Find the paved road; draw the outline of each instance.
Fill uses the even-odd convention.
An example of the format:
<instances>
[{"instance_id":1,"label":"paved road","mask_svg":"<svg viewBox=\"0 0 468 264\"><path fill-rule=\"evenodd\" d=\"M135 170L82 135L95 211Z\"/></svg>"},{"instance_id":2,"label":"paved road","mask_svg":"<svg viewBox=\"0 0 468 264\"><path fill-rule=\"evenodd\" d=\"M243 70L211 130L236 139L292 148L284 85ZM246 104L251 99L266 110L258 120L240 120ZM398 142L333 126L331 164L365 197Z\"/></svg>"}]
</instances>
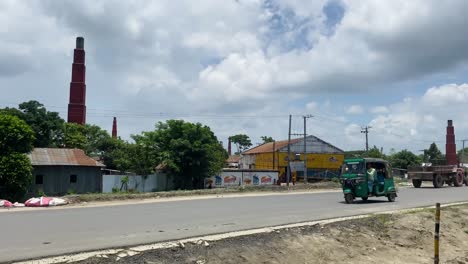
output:
<instances>
[{"instance_id":1,"label":"paved road","mask_svg":"<svg viewBox=\"0 0 468 264\"><path fill-rule=\"evenodd\" d=\"M121 246L141 244L218 233L284 224L398 209L432 205L436 202L447 203L451 202L468 201L468 187L454 188L447 187L442 189L424 188L419 189L409 188L402 188L395 203L389 203L385 198L376 198L366 203L359 202L348 205L343 202L342 194L337 192L321 193L222 198L150 203L146 204L85 208L7 212L0 213L0 262L16 260Z\"/></svg>"}]
</instances>

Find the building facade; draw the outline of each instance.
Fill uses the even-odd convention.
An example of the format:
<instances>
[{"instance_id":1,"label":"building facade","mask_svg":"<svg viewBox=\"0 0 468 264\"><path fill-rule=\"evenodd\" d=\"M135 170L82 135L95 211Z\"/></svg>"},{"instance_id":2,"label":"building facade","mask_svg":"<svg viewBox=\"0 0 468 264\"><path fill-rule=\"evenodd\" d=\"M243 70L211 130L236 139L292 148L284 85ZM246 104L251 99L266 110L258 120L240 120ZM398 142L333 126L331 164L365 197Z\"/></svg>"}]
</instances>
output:
<instances>
[{"instance_id":1,"label":"building facade","mask_svg":"<svg viewBox=\"0 0 468 264\"><path fill-rule=\"evenodd\" d=\"M340 168L344 160L344 151L314 136L311 135L306 137L307 168L307 178L332 178L338 176ZM240 162L240 168L247 169L262 169L275 170L279 171L280 177L286 174L288 163L288 140L283 140L264 144L245 151L242 155ZM297 138L290 141L290 150L291 170L295 172L298 177L304 177L304 138Z\"/></svg>"}]
</instances>

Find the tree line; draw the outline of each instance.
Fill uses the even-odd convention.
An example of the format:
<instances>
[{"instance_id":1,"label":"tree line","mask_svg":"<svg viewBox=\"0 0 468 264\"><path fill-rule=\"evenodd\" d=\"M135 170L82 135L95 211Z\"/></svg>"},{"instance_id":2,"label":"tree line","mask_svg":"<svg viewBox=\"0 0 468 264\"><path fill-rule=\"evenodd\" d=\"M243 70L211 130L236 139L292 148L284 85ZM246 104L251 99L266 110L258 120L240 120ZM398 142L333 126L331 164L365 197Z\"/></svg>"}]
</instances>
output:
<instances>
[{"instance_id":1,"label":"tree line","mask_svg":"<svg viewBox=\"0 0 468 264\"><path fill-rule=\"evenodd\" d=\"M406 169L411 166L418 166L424 163L430 163L434 165L443 165L445 162L445 155L439 150L435 142L430 144L429 148L422 150L421 154L417 155L410 151L406 149L397 152L393 149L391 149L389 154L384 154L383 151L375 146L367 151L349 151L345 152L345 158L360 158L362 157L379 158L387 160L390 162L393 168ZM464 152L468 154L468 148ZM458 153L461 154L462 150Z\"/></svg>"},{"instance_id":2,"label":"tree line","mask_svg":"<svg viewBox=\"0 0 468 264\"><path fill-rule=\"evenodd\" d=\"M20 104L17 108L6 108L0 109L0 193L2 197L16 200L23 196L32 182L32 167L30 161L26 155L34 148L76 148L83 149L87 155L99 158L108 168L126 172L133 172L144 177L155 172L157 166L165 170L174 182L176 189L184 189L203 188L204 178L213 175L221 170L227 157L227 153L218 139L208 126L197 123L192 123L179 120L170 120L155 124L154 130L132 135L130 141L110 137L108 132L95 125L81 125L65 122L57 112L48 111L43 104L36 101L31 101Z\"/></svg>"},{"instance_id":3,"label":"tree line","mask_svg":"<svg viewBox=\"0 0 468 264\"><path fill-rule=\"evenodd\" d=\"M160 169L164 169L173 181L176 189L186 189L203 188L204 178L214 175L221 170L227 157L227 152L209 127L198 123L192 123L181 120L170 120L156 124L153 130L132 135L129 141L111 137L108 132L95 125L81 125L65 122L57 112L49 111L40 103L36 101L29 101L19 104L18 108L6 108L0 109L0 196L15 200L24 195L32 181L32 167L30 161L26 155L34 148L52 147L57 148L74 148L83 149L88 156L96 157L104 163L108 169L113 169L125 172L132 172L144 177L155 172L158 165ZM394 168L406 169L411 166L427 162L439 165L445 158L434 142L422 154L417 155L407 150L397 152L393 150L387 155L375 146L368 151L350 151L345 153L345 158L360 157L370 157L381 158L389 160ZM250 138L244 134L230 136L231 141L236 147L236 154L241 153L253 146ZM275 141L272 137L262 136L263 144ZM468 154L468 148L464 153Z\"/></svg>"}]
</instances>

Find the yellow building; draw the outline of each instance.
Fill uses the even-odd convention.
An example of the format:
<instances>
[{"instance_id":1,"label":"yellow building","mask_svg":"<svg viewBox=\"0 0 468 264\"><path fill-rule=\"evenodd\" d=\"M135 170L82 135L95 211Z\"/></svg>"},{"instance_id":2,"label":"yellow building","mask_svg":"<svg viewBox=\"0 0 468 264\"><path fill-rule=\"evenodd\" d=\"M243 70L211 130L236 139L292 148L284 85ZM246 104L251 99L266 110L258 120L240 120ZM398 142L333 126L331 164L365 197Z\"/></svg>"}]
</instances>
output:
<instances>
[{"instance_id":1,"label":"yellow building","mask_svg":"<svg viewBox=\"0 0 468 264\"><path fill-rule=\"evenodd\" d=\"M344 151L314 136L311 135L306 137L307 169L307 175L308 179L315 178L330 178L338 176L340 168L344 160ZM240 167L244 169L266 169L279 171L280 177L286 174L288 163L288 140L282 140L263 144L243 152L240 161ZM304 138L291 139L290 147L291 172L301 178L304 176Z\"/></svg>"}]
</instances>

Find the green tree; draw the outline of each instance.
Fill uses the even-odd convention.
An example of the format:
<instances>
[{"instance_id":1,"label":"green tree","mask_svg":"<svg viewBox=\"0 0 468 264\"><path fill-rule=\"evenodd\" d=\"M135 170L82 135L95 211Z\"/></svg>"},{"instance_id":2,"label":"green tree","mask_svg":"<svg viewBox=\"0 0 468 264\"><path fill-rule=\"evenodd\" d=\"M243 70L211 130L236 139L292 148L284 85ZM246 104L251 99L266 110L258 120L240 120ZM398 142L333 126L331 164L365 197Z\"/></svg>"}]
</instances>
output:
<instances>
[{"instance_id":1,"label":"green tree","mask_svg":"<svg viewBox=\"0 0 468 264\"><path fill-rule=\"evenodd\" d=\"M235 144L237 148L237 150L236 154L238 154L246 150L250 147L252 146L252 144L250 139L247 135L243 134L238 134L230 137L231 141L231 142Z\"/></svg>"},{"instance_id":2,"label":"green tree","mask_svg":"<svg viewBox=\"0 0 468 264\"><path fill-rule=\"evenodd\" d=\"M261 138L263 141L263 143L267 143L274 142L274 139L272 137L266 136L261 136Z\"/></svg>"},{"instance_id":3,"label":"green tree","mask_svg":"<svg viewBox=\"0 0 468 264\"><path fill-rule=\"evenodd\" d=\"M30 127L22 120L17 117L1 113L0 112L0 156L9 154L10 153L27 153L31 151L33 147L32 143L34 140L34 133Z\"/></svg>"},{"instance_id":4,"label":"green tree","mask_svg":"<svg viewBox=\"0 0 468 264\"><path fill-rule=\"evenodd\" d=\"M131 167L129 151L129 146L130 144L120 139L115 139L111 137L100 140L96 147L100 151L100 155L101 161L105 164L107 168L112 169L119 170L123 172L128 171Z\"/></svg>"},{"instance_id":5,"label":"green tree","mask_svg":"<svg viewBox=\"0 0 468 264\"><path fill-rule=\"evenodd\" d=\"M23 120L24 120L24 113L19 110L15 108L7 108L9 107L1 109L0 110L0 114L5 114L18 117Z\"/></svg>"},{"instance_id":6,"label":"green tree","mask_svg":"<svg viewBox=\"0 0 468 264\"><path fill-rule=\"evenodd\" d=\"M461 163L468 163L468 148L464 148L466 149L462 149L458 151L458 156Z\"/></svg>"},{"instance_id":7,"label":"green tree","mask_svg":"<svg viewBox=\"0 0 468 264\"><path fill-rule=\"evenodd\" d=\"M438 148L436 144L434 143L432 143L429 148L430 149L424 150L424 154L423 156L424 162L429 162L435 164L440 164L444 162L445 161L445 157Z\"/></svg>"},{"instance_id":8,"label":"green tree","mask_svg":"<svg viewBox=\"0 0 468 264\"><path fill-rule=\"evenodd\" d=\"M19 117L25 121L33 130L35 134L36 139L34 143L35 147L58 147L58 141L62 133L64 121L57 112L48 112L44 105L36 101L29 101L19 104L19 110L23 113Z\"/></svg>"},{"instance_id":9,"label":"green tree","mask_svg":"<svg viewBox=\"0 0 468 264\"><path fill-rule=\"evenodd\" d=\"M410 166L416 166L421 164L422 162L421 158L416 155L410 151L409 151L405 149L399 152L397 152L393 154L389 157L389 159L391 163L394 168L406 169Z\"/></svg>"},{"instance_id":10,"label":"green tree","mask_svg":"<svg viewBox=\"0 0 468 264\"><path fill-rule=\"evenodd\" d=\"M375 158L379 158L384 159L387 157L381 152L383 151L379 150L374 144L373 148L369 149L370 150L366 153L365 154L366 157Z\"/></svg>"},{"instance_id":11,"label":"green tree","mask_svg":"<svg viewBox=\"0 0 468 264\"><path fill-rule=\"evenodd\" d=\"M136 143L137 148L146 153L142 158L148 160L153 167L158 164L163 164L168 171L169 175L173 177L176 188L184 189L203 188L204 178L214 175L220 171L227 157L227 153L222 146L210 128L199 123L194 124L180 120L169 120L165 123L159 122L154 131L144 132L141 135L133 137ZM153 164L152 159L156 159Z\"/></svg>"},{"instance_id":12,"label":"green tree","mask_svg":"<svg viewBox=\"0 0 468 264\"><path fill-rule=\"evenodd\" d=\"M63 126L64 120L60 118L57 112L50 112L40 103L36 101L29 101L20 104L18 109L14 108L8 108L0 109L0 113L4 113L18 117L23 120L33 129L35 137L34 146L37 147L53 147L58 146L57 142L61 135Z\"/></svg>"},{"instance_id":13,"label":"green tree","mask_svg":"<svg viewBox=\"0 0 468 264\"><path fill-rule=\"evenodd\" d=\"M123 168L126 164L121 162L129 162L129 169L137 174L145 177L150 174L154 172L155 168L159 163L160 158L158 151L158 143L157 139L155 139L153 134L144 132L143 135L132 135L132 139L136 142L134 144L128 143L125 146L125 151L127 156L126 161L122 159L119 160L119 165Z\"/></svg>"},{"instance_id":14,"label":"green tree","mask_svg":"<svg viewBox=\"0 0 468 264\"><path fill-rule=\"evenodd\" d=\"M66 148L72 148L85 149L87 144L86 131L85 126L79 124L71 123L65 123L64 125L63 134L61 140L61 146L65 147Z\"/></svg>"},{"instance_id":15,"label":"green tree","mask_svg":"<svg viewBox=\"0 0 468 264\"><path fill-rule=\"evenodd\" d=\"M107 147L111 138L107 131L103 130L99 127L95 125L88 125L90 124L83 125L72 123L65 123L61 140L61 146L68 148L76 148L83 149L88 155L95 156L100 156L104 150L103 148Z\"/></svg>"},{"instance_id":16,"label":"green tree","mask_svg":"<svg viewBox=\"0 0 468 264\"><path fill-rule=\"evenodd\" d=\"M25 153L31 152L34 139L33 130L22 120L15 116L0 113L0 190L3 198L14 200L22 198L26 192L32 180L32 167L29 159Z\"/></svg>"},{"instance_id":17,"label":"green tree","mask_svg":"<svg viewBox=\"0 0 468 264\"><path fill-rule=\"evenodd\" d=\"M11 153L7 155L0 156L0 185L1 197L12 201L16 201L24 197L26 193L28 188L32 183L32 166L29 158L25 154L21 153Z\"/></svg>"}]
</instances>

